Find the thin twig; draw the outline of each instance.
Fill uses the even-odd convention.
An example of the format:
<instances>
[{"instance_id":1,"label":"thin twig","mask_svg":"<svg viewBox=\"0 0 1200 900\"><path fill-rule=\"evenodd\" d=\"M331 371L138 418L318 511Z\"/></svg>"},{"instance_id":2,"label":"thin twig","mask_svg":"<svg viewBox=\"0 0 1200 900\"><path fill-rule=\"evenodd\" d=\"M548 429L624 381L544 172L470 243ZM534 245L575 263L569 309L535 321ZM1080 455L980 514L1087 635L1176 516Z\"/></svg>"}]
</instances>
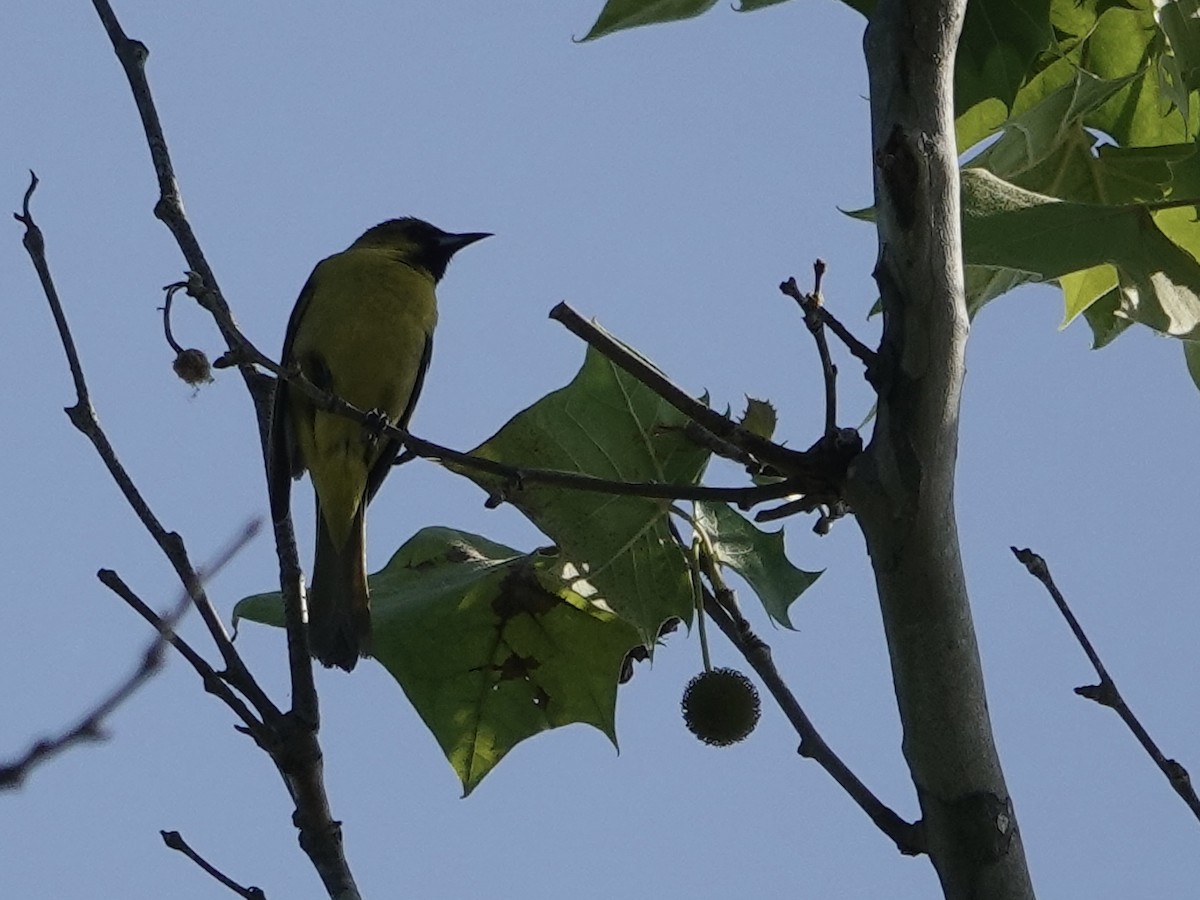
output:
<instances>
[{"instance_id":1,"label":"thin twig","mask_svg":"<svg viewBox=\"0 0 1200 900\"><path fill-rule=\"evenodd\" d=\"M233 645L190 560L181 536L175 532L168 532L153 513L121 462L97 418L71 332L47 262L44 238L30 211L29 205L37 180L35 175L25 195L22 213L13 216L27 228L23 241L37 272L57 326L76 390L76 402L65 410L72 424L90 440L114 481L139 520L169 560L204 621L224 661L228 679L263 715L280 715L278 710L250 674Z\"/></svg>"},{"instance_id":2,"label":"thin twig","mask_svg":"<svg viewBox=\"0 0 1200 900\"><path fill-rule=\"evenodd\" d=\"M128 80L133 98L141 119L159 189L159 198L153 211L172 233L191 271L203 286L196 299L212 314L230 350L240 351L245 339L236 326L230 309L186 216L167 142L145 72L149 51L145 44L126 35L108 0L93 0L93 4ZM299 583L284 584L283 594L292 688L292 711L316 728L319 712L311 659L308 655ZM239 361L238 367L253 402L265 459L270 424L272 387L249 362ZM291 550L281 549L281 555L296 555L290 522L276 527L277 538L293 545Z\"/></svg>"},{"instance_id":3,"label":"thin twig","mask_svg":"<svg viewBox=\"0 0 1200 900\"><path fill-rule=\"evenodd\" d=\"M822 324L828 327L843 343L852 355L861 361L870 375L877 363L877 353L853 335L823 304L816 313ZM800 303L802 296L794 278L780 284L780 291Z\"/></svg>"},{"instance_id":4,"label":"thin twig","mask_svg":"<svg viewBox=\"0 0 1200 900\"><path fill-rule=\"evenodd\" d=\"M395 461L400 465L416 457L448 462L499 477L519 487L529 484L540 484L583 491L658 499L703 500L723 500L747 509L759 503L803 492L803 485L794 480L742 487L715 487L654 482L627 482L604 479L580 473L515 466L456 450L420 437L394 425L379 422L378 417L315 385L296 369L281 366L264 354L248 340L244 340L238 358L262 367L286 381L318 409L346 417L376 431L379 437L387 437L404 444L405 452ZM213 366L222 367L219 359Z\"/></svg>"},{"instance_id":5,"label":"thin twig","mask_svg":"<svg viewBox=\"0 0 1200 900\"><path fill-rule=\"evenodd\" d=\"M774 521L802 513L814 512L821 504L821 498L805 496L768 510L763 510L755 514L754 520L761 523Z\"/></svg>"},{"instance_id":6,"label":"thin twig","mask_svg":"<svg viewBox=\"0 0 1200 900\"><path fill-rule=\"evenodd\" d=\"M799 754L816 762L825 770L884 834L893 841L900 852L906 855L916 855L926 852L920 825L907 822L875 796L826 743L800 705L775 666L769 646L757 636L737 610L736 602L732 596L721 598L705 589L704 610L740 652L762 681L800 737ZM733 594L727 587L720 592Z\"/></svg>"},{"instance_id":7,"label":"thin twig","mask_svg":"<svg viewBox=\"0 0 1200 900\"><path fill-rule=\"evenodd\" d=\"M116 457L90 406L86 384L45 258L43 234L33 220L28 207L30 187L23 214L16 217L26 225L25 245L30 251L55 316L78 390L77 404L67 411L74 424L88 435L132 507L176 569L222 653L226 668L219 676L206 674L195 654L188 659L203 674L206 688L228 700L215 686L219 677L238 690L264 719L261 729L236 708L248 731L274 761L295 804L293 821L299 832L299 840L330 895L351 899L360 896L344 855L340 824L332 818L323 781L322 753L317 738L317 699L305 641L297 573L292 591L285 590L285 610L289 612L289 660L292 677L293 710L284 715L258 686L229 640L191 564L179 535L164 531ZM285 542L278 539L282 528L288 534L292 557L296 553L288 522L275 524L280 557L285 556ZM108 8L101 0L93 0L99 7Z\"/></svg>"},{"instance_id":8,"label":"thin twig","mask_svg":"<svg viewBox=\"0 0 1200 900\"><path fill-rule=\"evenodd\" d=\"M245 731L260 743L269 742L269 731L264 724L199 653L177 634L171 633L166 640L200 675L206 691L221 699L244 724ZM126 585L116 572L108 569L102 569L97 572L97 578L151 625L161 632L163 628L162 619Z\"/></svg>"},{"instance_id":9,"label":"thin twig","mask_svg":"<svg viewBox=\"0 0 1200 900\"><path fill-rule=\"evenodd\" d=\"M658 499L726 501L746 510L759 503L782 498L799 492L801 488L792 480L740 487L720 487L654 482L626 482L604 479L580 473L512 466L501 462L453 450L415 436L392 426L383 428L384 433L399 437L416 456L450 462L505 479L519 489L532 483L580 491Z\"/></svg>"},{"instance_id":10,"label":"thin twig","mask_svg":"<svg viewBox=\"0 0 1200 900\"><path fill-rule=\"evenodd\" d=\"M178 831L160 831L160 835L168 848L181 852L207 873L221 884L247 900L266 900L266 894L258 887L243 887L209 863L192 848L187 843Z\"/></svg>"},{"instance_id":11,"label":"thin twig","mask_svg":"<svg viewBox=\"0 0 1200 900\"><path fill-rule=\"evenodd\" d=\"M670 381L664 374L628 349L599 326L586 320L565 303L559 303L550 311L550 318L559 322L612 362L680 411L720 438L740 447L762 462L773 466L785 474L822 483L839 479L845 471L836 451L819 441L814 447L804 451L793 450L741 428L737 423L695 399Z\"/></svg>"},{"instance_id":12,"label":"thin twig","mask_svg":"<svg viewBox=\"0 0 1200 900\"><path fill-rule=\"evenodd\" d=\"M825 393L825 434L830 437L837 432L836 366L832 360L824 330L824 321L820 314L823 305L821 284L826 268L824 261L818 258L814 263L814 291L806 295L800 292L794 277L780 286L781 291L795 299L803 313L805 326L815 340L821 364Z\"/></svg>"},{"instance_id":13,"label":"thin twig","mask_svg":"<svg viewBox=\"0 0 1200 900\"><path fill-rule=\"evenodd\" d=\"M149 51L145 44L127 36L107 0L93 0L93 4L128 80L133 98L141 120L159 190L159 198L154 207L154 213L172 233L191 270L197 274L208 290L202 301L206 308L215 315L218 326L231 348L236 344L231 328L233 318L209 264L186 216L167 142L145 72ZM265 437L269 423L270 395L253 376L253 371L246 366L242 372L251 391L259 421L261 434Z\"/></svg>"},{"instance_id":14,"label":"thin twig","mask_svg":"<svg viewBox=\"0 0 1200 900\"><path fill-rule=\"evenodd\" d=\"M188 286L187 282L179 282L164 287L165 295L164 304L162 308L164 333L165 338L171 348L178 354L183 353L185 349L174 337L171 324L171 313L174 296L181 289L185 290Z\"/></svg>"},{"instance_id":15,"label":"thin twig","mask_svg":"<svg viewBox=\"0 0 1200 900\"><path fill-rule=\"evenodd\" d=\"M716 455L740 463L750 475L772 475L777 474L772 468L763 464L742 448L738 447L727 440L720 439L695 421L689 419L684 428L684 434L691 441Z\"/></svg>"},{"instance_id":16,"label":"thin twig","mask_svg":"<svg viewBox=\"0 0 1200 900\"><path fill-rule=\"evenodd\" d=\"M115 687L80 718L77 723L56 736L43 738L33 743L26 752L12 762L0 764L0 790L18 788L33 768L51 759L76 744L103 739L103 723L112 713L162 668L164 647L175 640L175 628L192 603L189 594L184 590L171 609L162 616L154 615L158 634L142 653L140 663L132 673ZM256 533L258 526L256 521L250 525L217 556L204 570L204 579L215 575Z\"/></svg>"},{"instance_id":17,"label":"thin twig","mask_svg":"<svg viewBox=\"0 0 1200 900\"><path fill-rule=\"evenodd\" d=\"M1166 758L1124 700L1097 653L1055 583L1044 559L1030 549L1011 547L1012 551L1019 562L1046 588L1099 677L1099 684L1077 687L1075 693L1114 710L1126 725L1167 779L1172 787L1198 819L1200 819L1200 801L1192 785L1189 773L1184 766L1175 760Z\"/></svg>"},{"instance_id":18,"label":"thin twig","mask_svg":"<svg viewBox=\"0 0 1200 900\"><path fill-rule=\"evenodd\" d=\"M418 457L453 463L502 478L519 488L527 484L538 484L622 496L636 496L654 499L723 500L747 509L759 503L803 493L812 488L809 479L798 476L770 484L741 487L715 487L654 482L626 482L604 479L580 473L515 466L455 450L420 437L393 425L379 422L378 417L313 384L295 367L284 367L265 354L233 326L237 347L213 364L215 368L248 364L261 367L287 382L320 410L349 418L403 444L406 449L396 462L402 464ZM726 445L723 455L735 458L749 466L755 462L742 447L714 434L707 426L716 415L722 430L734 429L735 440L748 440L753 444L764 440L741 429L729 419L689 398L679 389L672 386L665 391L687 398L691 409L707 421L698 423L713 441L705 446ZM848 461L857 451L848 447L841 429L827 444L835 451L826 458ZM803 454L766 442L786 454L807 459L810 465L821 457L820 443ZM504 498L493 498L492 505L498 505ZM657 391L663 384L646 385ZM596 327L584 322L584 331ZM697 410L708 411L706 417Z\"/></svg>"}]
</instances>

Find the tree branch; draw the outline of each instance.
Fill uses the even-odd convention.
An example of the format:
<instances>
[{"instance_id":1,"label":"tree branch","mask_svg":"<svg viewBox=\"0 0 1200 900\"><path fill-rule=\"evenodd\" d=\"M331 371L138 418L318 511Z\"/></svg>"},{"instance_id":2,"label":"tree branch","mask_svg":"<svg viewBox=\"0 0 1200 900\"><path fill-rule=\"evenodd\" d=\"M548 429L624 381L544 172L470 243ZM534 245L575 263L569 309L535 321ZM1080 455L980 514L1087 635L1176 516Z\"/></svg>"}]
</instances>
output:
<instances>
[{"instance_id":1,"label":"tree branch","mask_svg":"<svg viewBox=\"0 0 1200 900\"><path fill-rule=\"evenodd\" d=\"M748 622L738 611L732 597L721 598L705 588L704 595L704 610L742 655L758 675L800 737L799 754L818 763L904 855L915 855L925 852L921 827L905 821L873 794L826 743L804 711L774 665L770 647L754 633Z\"/></svg>"},{"instance_id":2,"label":"tree branch","mask_svg":"<svg viewBox=\"0 0 1200 900\"><path fill-rule=\"evenodd\" d=\"M721 487L653 482L623 482L604 479L580 473L515 466L447 448L388 425L382 432L399 438L417 456L445 461L503 478L518 490L528 484L538 484L588 492L659 499L694 500L719 500L735 504L746 510L757 504L798 493L802 488L792 479L765 484L740 487ZM491 506L503 501L502 497L489 500Z\"/></svg>"},{"instance_id":3,"label":"tree branch","mask_svg":"<svg viewBox=\"0 0 1200 900\"><path fill-rule=\"evenodd\" d=\"M1200 802L1186 768L1176 760L1166 758L1124 699L1093 646L1054 581L1044 558L1030 550L1011 547L1013 554L1030 574L1043 584L1100 678L1099 684L1074 688L1076 693L1116 712L1196 818L1200 820Z\"/></svg>"},{"instance_id":4,"label":"tree branch","mask_svg":"<svg viewBox=\"0 0 1200 900\"><path fill-rule=\"evenodd\" d=\"M186 216L166 140L145 72L149 51L145 44L126 35L107 0L93 0L93 4L125 73L142 123L159 189L159 198L154 208L155 214L169 229L192 271L203 286L203 291L190 292L214 318L230 350L240 351L244 340L236 326L230 309ZM294 581L282 584L292 687L292 711L317 727L319 711L305 629L298 576ZM239 360L237 364L254 406L265 467L271 414L272 386L247 362ZM281 559L297 556L290 521L276 526L276 538L285 545L279 548ZM291 567L281 564L281 574Z\"/></svg>"},{"instance_id":5,"label":"tree branch","mask_svg":"<svg viewBox=\"0 0 1200 900\"><path fill-rule=\"evenodd\" d=\"M855 336L821 303L814 304L813 315L821 324L828 327L842 342L853 356L861 361L869 374L876 364L877 354ZM780 284L780 291L793 299L804 308L805 296L799 289L794 277ZM819 288L814 293L819 294Z\"/></svg>"},{"instance_id":6,"label":"tree branch","mask_svg":"<svg viewBox=\"0 0 1200 900\"><path fill-rule=\"evenodd\" d=\"M821 364L825 391L825 436L833 436L837 430L836 367L832 360L824 331L824 321L820 314L823 307L821 284L826 268L824 261L818 258L814 264L814 290L808 294L801 293L794 277L780 285L780 290L795 299L803 314L806 328L814 338Z\"/></svg>"},{"instance_id":7,"label":"tree branch","mask_svg":"<svg viewBox=\"0 0 1200 900\"><path fill-rule=\"evenodd\" d=\"M77 389L77 402L66 411L73 424L88 437L132 508L174 567L193 604L197 607L225 662L225 671L218 676L237 689L263 718L264 728L245 726L277 766L296 805L293 821L299 830L299 840L332 897L355 900L359 895L343 852L340 823L333 820L324 787L322 757L317 738L317 707L299 597L299 567L296 563L289 623L289 651L298 646L303 653L289 652L292 674L293 710L284 715L259 686L233 646L203 588L200 576L192 566L180 535L165 530L149 508L116 455L93 410L72 337L46 262L44 239L29 210L29 203L37 178L26 193L23 212L15 217L26 226L24 243L31 256L56 321ZM295 557L294 539L276 544L282 560L287 554L287 543ZM290 537L290 523L275 523L277 537L283 531ZM213 680L205 676L206 688L213 690ZM285 583L285 608L289 590Z\"/></svg>"},{"instance_id":8,"label":"tree branch","mask_svg":"<svg viewBox=\"0 0 1200 900\"><path fill-rule=\"evenodd\" d=\"M181 637L171 631L166 640L200 675L206 691L221 699L243 722L245 732L251 735L259 744L270 743L270 730L233 691L225 680ZM116 572L108 569L100 569L97 574L98 579L160 633L165 629L165 623L148 605L129 588Z\"/></svg>"},{"instance_id":9,"label":"tree branch","mask_svg":"<svg viewBox=\"0 0 1200 900\"><path fill-rule=\"evenodd\" d=\"M19 788L32 769L79 743L103 739L103 722L162 668L164 647L176 640L174 629L191 605L191 596L185 591L164 616L154 616L158 634L142 653L140 663L135 670L83 715L78 722L58 735L37 740L19 757L9 763L0 763L0 790ZM252 523L205 568L205 579L214 575L257 533L258 523Z\"/></svg>"},{"instance_id":10,"label":"tree branch","mask_svg":"<svg viewBox=\"0 0 1200 900\"><path fill-rule=\"evenodd\" d=\"M181 852L204 871L221 884L247 900L266 900L266 894L258 887L244 887L234 881L208 862L189 846L178 831L159 831L164 843L168 848Z\"/></svg>"},{"instance_id":11,"label":"tree branch","mask_svg":"<svg viewBox=\"0 0 1200 900\"><path fill-rule=\"evenodd\" d=\"M969 327L964 295L958 160L954 128L954 65L967 0L878 0L870 17L865 42L870 95L878 256L875 272L883 314L883 332L872 380L879 397L871 444L853 464L845 495L863 531L875 575L903 734L903 751L920 804L926 847L947 899L1030 900L1034 897L1019 831L993 738L955 523L954 482L965 346Z\"/></svg>"},{"instance_id":12,"label":"tree branch","mask_svg":"<svg viewBox=\"0 0 1200 900\"><path fill-rule=\"evenodd\" d=\"M596 324L587 321L565 303L559 303L551 310L550 318L559 322L619 367L718 438L744 450L760 461L791 477L803 488L802 493L824 495L839 494L848 464L862 447L847 434L825 435L806 451L792 450L746 430L730 419L696 400L669 380L664 374L627 348Z\"/></svg>"},{"instance_id":13,"label":"tree branch","mask_svg":"<svg viewBox=\"0 0 1200 900\"><path fill-rule=\"evenodd\" d=\"M76 402L65 410L70 421L93 445L127 503L172 565L200 614L224 661L227 679L260 710L277 710L250 674L232 644L220 618L204 590L198 575L192 566L182 539L177 533L167 531L152 512L121 462L96 416L71 332L46 259L44 236L32 216L29 205L37 182L35 174L25 195L22 213L13 216L27 228L22 241L30 256L55 320L76 390Z\"/></svg>"}]
</instances>

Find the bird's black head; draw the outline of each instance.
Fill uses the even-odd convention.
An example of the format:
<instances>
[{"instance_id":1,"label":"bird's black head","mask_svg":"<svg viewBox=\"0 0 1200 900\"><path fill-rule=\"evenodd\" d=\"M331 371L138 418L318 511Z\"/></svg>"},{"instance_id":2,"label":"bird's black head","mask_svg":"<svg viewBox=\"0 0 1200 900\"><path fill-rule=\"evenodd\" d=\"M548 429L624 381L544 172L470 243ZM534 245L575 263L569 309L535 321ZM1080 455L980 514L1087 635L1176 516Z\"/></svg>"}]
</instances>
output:
<instances>
[{"instance_id":1,"label":"bird's black head","mask_svg":"<svg viewBox=\"0 0 1200 900\"><path fill-rule=\"evenodd\" d=\"M451 257L458 251L470 244L490 236L490 233L473 233L455 234L446 232L420 219L412 217L404 217L386 221L370 229L354 242L353 248L381 248L395 251L403 261L427 270L436 282L443 277Z\"/></svg>"}]
</instances>

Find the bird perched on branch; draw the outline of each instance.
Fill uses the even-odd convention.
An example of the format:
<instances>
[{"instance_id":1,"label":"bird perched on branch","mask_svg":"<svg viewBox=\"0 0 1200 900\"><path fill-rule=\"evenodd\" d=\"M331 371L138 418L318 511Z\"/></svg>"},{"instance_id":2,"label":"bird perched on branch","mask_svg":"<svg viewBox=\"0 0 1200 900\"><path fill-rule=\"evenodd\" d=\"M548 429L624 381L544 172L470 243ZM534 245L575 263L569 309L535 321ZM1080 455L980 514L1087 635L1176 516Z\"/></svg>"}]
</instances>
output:
<instances>
[{"instance_id":1,"label":"bird perched on branch","mask_svg":"<svg viewBox=\"0 0 1200 900\"><path fill-rule=\"evenodd\" d=\"M302 290L289 320L281 360L284 367L296 367L314 385L401 428L407 427L428 367L437 315L435 289L455 252L490 235L485 233L449 234L417 218L398 218L370 228L347 249L319 262ZM335 413L318 410L303 393L282 379L277 382L271 426L269 480L273 517L279 522L290 513L290 479L309 471L316 495L316 546L307 604L310 652L323 664L352 671L359 657L369 652L371 623L365 559L365 510L391 468L400 449L399 441L376 437L362 423Z\"/></svg>"}]
</instances>

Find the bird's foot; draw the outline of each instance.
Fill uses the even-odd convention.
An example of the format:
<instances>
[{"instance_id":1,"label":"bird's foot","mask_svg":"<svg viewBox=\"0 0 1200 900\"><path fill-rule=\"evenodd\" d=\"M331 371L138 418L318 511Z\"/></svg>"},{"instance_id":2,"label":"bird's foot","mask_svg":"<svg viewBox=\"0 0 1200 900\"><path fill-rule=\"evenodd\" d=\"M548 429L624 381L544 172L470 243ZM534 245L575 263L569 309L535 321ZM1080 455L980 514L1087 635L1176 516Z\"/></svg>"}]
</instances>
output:
<instances>
[{"instance_id":1,"label":"bird's foot","mask_svg":"<svg viewBox=\"0 0 1200 900\"><path fill-rule=\"evenodd\" d=\"M382 410L372 409L367 412L363 424L364 443L372 444L376 443L382 435L384 430L392 424L386 414Z\"/></svg>"}]
</instances>

